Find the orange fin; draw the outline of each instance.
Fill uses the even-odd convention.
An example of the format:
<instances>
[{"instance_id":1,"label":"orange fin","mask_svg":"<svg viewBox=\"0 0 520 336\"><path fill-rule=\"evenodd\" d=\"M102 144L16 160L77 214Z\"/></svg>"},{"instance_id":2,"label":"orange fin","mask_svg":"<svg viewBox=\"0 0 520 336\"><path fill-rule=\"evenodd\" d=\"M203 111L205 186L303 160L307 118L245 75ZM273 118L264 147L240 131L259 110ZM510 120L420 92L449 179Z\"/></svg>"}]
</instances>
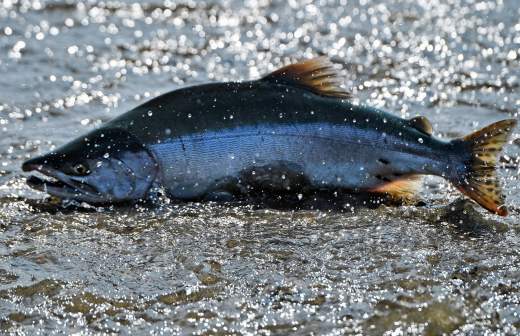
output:
<instances>
[{"instance_id":1,"label":"orange fin","mask_svg":"<svg viewBox=\"0 0 520 336\"><path fill-rule=\"evenodd\" d=\"M418 192L422 185L422 175L408 175L402 178L389 182L385 183L377 187L370 189L369 192L379 193L383 193L388 195L395 199L404 200L411 200L415 198Z\"/></svg>"},{"instance_id":2,"label":"orange fin","mask_svg":"<svg viewBox=\"0 0 520 336\"><path fill-rule=\"evenodd\" d=\"M505 203L505 198L502 193L496 171L497 158L517 123L515 119L507 119L495 123L454 142L462 142L466 149L471 152L469 161L465 162L466 171L462 176L458 176L452 181L459 190L486 209L501 216L506 216L508 213Z\"/></svg>"},{"instance_id":3,"label":"orange fin","mask_svg":"<svg viewBox=\"0 0 520 336\"><path fill-rule=\"evenodd\" d=\"M340 87L342 81L338 74L337 70L332 62L326 57L322 56L286 66L279 69L265 76L260 80L277 83L302 87L321 95L342 98L350 98L352 94Z\"/></svg>"},{"instance_id":4,"label":"orange fin","mask_svg":"<svg viewBox=\"0 0 520 336\"><path fill-rule=\"evenodd\" d=\"M421 116L417 116L409 120L410 125L421 132L426 134L431 136L433 132L433 128L429 120L425 117Z\"/></svg>"}]
</instances>

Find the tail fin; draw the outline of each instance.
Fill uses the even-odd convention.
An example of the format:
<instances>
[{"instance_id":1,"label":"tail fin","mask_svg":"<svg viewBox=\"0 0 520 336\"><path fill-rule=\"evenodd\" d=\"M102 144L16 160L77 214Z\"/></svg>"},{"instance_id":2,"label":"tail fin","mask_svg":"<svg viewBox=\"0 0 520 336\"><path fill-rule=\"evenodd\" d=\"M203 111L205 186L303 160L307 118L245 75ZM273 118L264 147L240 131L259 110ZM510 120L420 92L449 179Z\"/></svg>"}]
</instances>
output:
<instances>
[{"instance_id":1,"label":"tail fin","mask_svg":"<svg viewBox=\"0 0 520 336\"><path fill-rule=\"evenodd\" d=\"M517 123L515 119L509 119L494 123L461 139L455 140L462 142L467 151L468 146L471 153L470 157L465 163L466 172L461 176L454 183L460 191L488 210L501 216L506 216L509 212L504 204L505 198L503 195L496 173L496 165L498 157L503 147Z\"/></svg>"}]
</instances>

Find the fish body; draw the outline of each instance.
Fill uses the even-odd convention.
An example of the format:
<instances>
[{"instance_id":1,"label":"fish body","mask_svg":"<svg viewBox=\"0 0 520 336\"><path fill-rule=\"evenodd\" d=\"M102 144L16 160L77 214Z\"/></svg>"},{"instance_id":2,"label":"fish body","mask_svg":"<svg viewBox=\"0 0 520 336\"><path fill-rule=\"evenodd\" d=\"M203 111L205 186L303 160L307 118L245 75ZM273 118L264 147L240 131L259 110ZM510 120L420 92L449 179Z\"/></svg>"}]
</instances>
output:
<instances>
[{"instance_id":1,"label":"fish body","mask_svg":"<svg viewBox=\"0 0 520 336\"><path fill-rule=\"evenodd\" d=\"M403 196L412 192L420 175L435 175L444 177L475 199L469 187L474 165L492 163L516 121L508 120L493 128L498 137L493 138L493 154L475 163L475 153L479 148L471 138L443 141L432 136L430 122L421 117L408 120L369 106L353 104L347 93L339 88L332 65L325 59L319 58L283 68L259 80L236 83L214 83L184 88L161 95L112 120L101 127L50 154L24 162L24 170L37 170L59 180L57 186L42 180L29 179L32 186L63 197L63 182L73 198L94 202L108 202L144 198L153 187L163 187L175 199L198 199L213 193L239 193L250 188L294 189L303 188L340 188L355 191L384 192ZM489 183L485 201L477 201L490 210L503 215L503 203L495 179L487 169L485 183ZM105 172L92 175L94 165ZM94 175L105 175L104 182L93 179ZM86 167L85 172L74 171L79 166ZM496 195L489 201L490 187ZM480 145L490 146L479 136ZM82 188L89 189L87 198ZM70 167L61 167L68 161ZM107 174L113 181L108 183Z\"/></svg>"},{"instance_id":2,"label":"fish body","mask_svg":"<svg viewBox=\"0 0 520 336\"><path fill-rule=\"evenodd\" d=\"M211 84L182 89L163 95L112 121L104 127L126 129L137 137L152 153L159 167L158 183L166 188L176 198L198 198L230 179L238 180L262 167L290 170L287 174L303 176L314 187L337 187L354 190L369 190L397 177L414 173L440 175L448 172L453 145L436 139L412 127L408 121L374 108L354 105L347 100L319 95L302 88L260 81L256 82Z\"/></svg>"}]
</instances>

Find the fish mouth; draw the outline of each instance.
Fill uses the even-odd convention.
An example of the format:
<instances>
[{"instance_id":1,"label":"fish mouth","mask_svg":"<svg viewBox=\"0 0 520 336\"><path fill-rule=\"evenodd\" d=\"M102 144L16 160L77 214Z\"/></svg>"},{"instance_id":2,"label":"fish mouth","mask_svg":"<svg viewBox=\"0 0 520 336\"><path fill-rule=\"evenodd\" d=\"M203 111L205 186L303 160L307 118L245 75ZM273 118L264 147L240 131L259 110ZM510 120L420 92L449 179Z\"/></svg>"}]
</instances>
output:
<instances>
[{"instance_id":1,"label":"fish mouth","mask_svg":"<svg viewBox=\"0 0 520 336\"><path fill-rule=\"evenodd\" d=\"M73 188L72 188L65 183L56 179L51 178L47 179L43 179L33 175L27 178L27 184L32 188L40 191L44 191L49 188L56 189L63 189L68 188L73 190Z\"/></svg>"},{"instance_id":2,"label":"fish mouth","mask_svg":"<svg viewBox=\"0 0 520 336\"><path fill-rule=\"evenodd\" d=\"M51 195L63 198L71 198L76 199L88 197L89 198L94 198L98 199L100 195L96 188L83 181L76 180L57 170L39 165L29 166L25 165L23 168L24 171L35 171L45 176L45 179L34 175L29 176L26 181L29 186L33 189L47 193Z\"/></svg>"}]
</instances>

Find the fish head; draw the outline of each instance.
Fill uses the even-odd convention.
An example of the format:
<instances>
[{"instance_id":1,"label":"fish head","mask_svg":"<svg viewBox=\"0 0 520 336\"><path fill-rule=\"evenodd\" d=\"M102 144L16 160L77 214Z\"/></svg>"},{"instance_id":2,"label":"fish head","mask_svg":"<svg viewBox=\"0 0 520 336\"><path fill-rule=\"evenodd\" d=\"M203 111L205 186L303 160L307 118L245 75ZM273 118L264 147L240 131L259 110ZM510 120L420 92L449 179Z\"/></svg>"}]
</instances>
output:
<instances>
[{"instance_id":1,"label":"fish head","mask_svg":"<svg viewBox=\"0 0 520 336\"><path fill-rule=\"evenodd\" d=\"M22 167L23 171L35 171L46 176L45 180L34 175L28 178L27 183L33 188L63 199L69 199L91 203L113 203L141 199L146 196L154 181L157 174L157 164L150 152L139 142L137 138L125 130L117 128L106 129L102 128L94 131L69 143L50 153L29 160L23 163Z\"/></svg>"}]
</instances>

